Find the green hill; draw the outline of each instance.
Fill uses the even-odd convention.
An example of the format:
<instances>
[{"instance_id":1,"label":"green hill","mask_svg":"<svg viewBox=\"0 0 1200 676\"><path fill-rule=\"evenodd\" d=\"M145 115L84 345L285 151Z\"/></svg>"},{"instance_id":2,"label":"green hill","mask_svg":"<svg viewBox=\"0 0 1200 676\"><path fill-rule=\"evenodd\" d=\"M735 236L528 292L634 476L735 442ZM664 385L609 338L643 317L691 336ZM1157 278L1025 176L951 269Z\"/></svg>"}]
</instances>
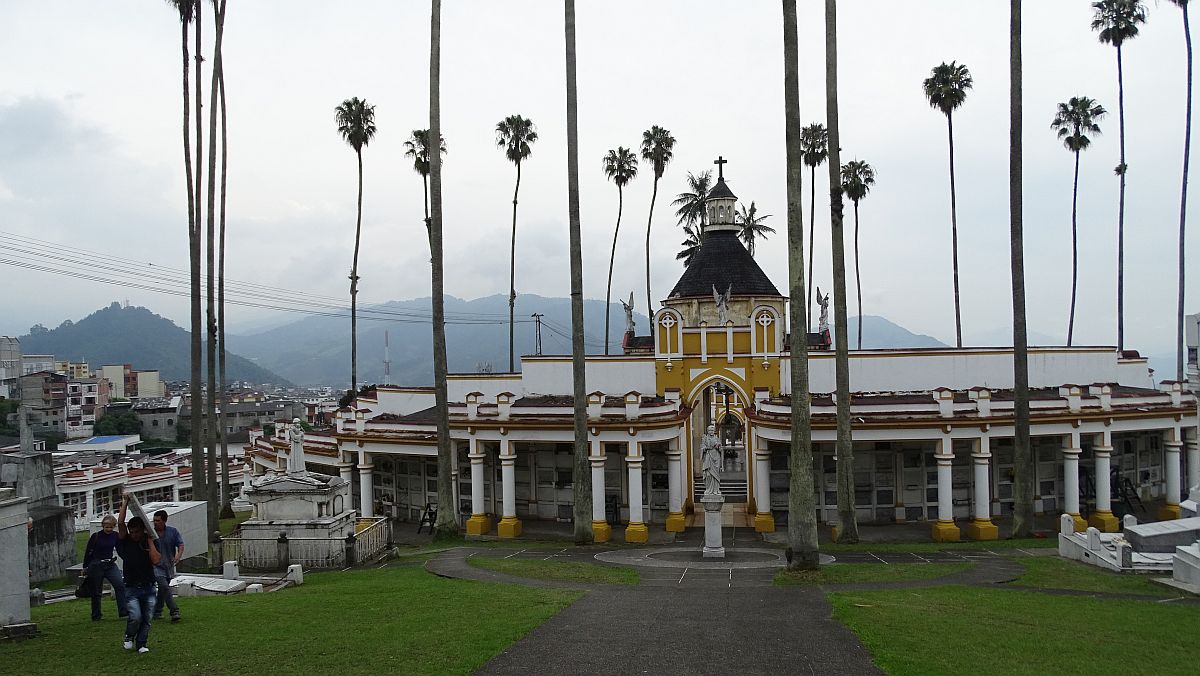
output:
<instances>
[{"instance_id":1,"label":"green hill","mask_svg":"<svg viewBox=\"0 0 1200 676\"><path fill-rule=\"evenodd\" d=\"M37 325L28 334L20 337L22 351L26 354L53 354L59 359L86 362L93 368L106 364L130 363L134 368L147 370L158 369L165 380L188 380L190 376L190 333L172 322L142 307L125 307L115 303L76 322L68 320L53 330ZM288 384L282 377L242 357L227 353L227 375L230 381Z\"/></svg>"}]
</instances>

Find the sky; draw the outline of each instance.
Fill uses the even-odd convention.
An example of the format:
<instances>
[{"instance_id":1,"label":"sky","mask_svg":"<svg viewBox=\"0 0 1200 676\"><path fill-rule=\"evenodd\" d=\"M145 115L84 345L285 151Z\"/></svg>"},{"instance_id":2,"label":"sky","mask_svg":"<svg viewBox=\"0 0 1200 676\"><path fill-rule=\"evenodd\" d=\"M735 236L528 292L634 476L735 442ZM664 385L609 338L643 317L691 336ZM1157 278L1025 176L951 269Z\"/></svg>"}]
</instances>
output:
<instances>
[{"instance_id":1,"label":"sky","mask_svg":"<svg viewBox=\"0 0 1200 676\"><path fill-rule=\"evenodd\" d=\"M0 4L0 150L0 261L0 334L23 334L36 321L51 327L117 300L146 306L186 326L187 298L14 266L11 261L71 267L61 258L86 258L76 272L163 289L187 263L186 196L182 151L180 26L175 12L161 0L65 1ZM357 1L331 13L326 2L229 2L224 49L228 111L228 275L252 302L278 306L299 298L344 306L353 246L357 173L354 152L336 133L334 107L353 95L375 104L378 135L364 151L360 304L428 296L430 286L420 178L403 155L403 141L428 123L429 2ZM924 100L921 84L933 66L953 59L968 66L976 83L954 119L963 333L968 344L995 344L1011 333L1008 225L1008 3L1000 0L844 0L839 3L839 98L843 161L867 160L878 181L858 211L863 310L952 344L954 336L946 118ZM608 149L637 146L651 124L668 128L677 140L674 158L660 182L650 238L653 295L664 299L683 270L675 255L683 238L670 205L689 173L709 170L720 154L730 187L747 207L752 201L779 233L758 246L757 260L780 289L786 290L785 163L780 2L580 1L577 10L581 205L585 296L603 299L619 195L600 164ZM516 245L518 294L569 295L563 20L561 2L444 2L442 25L441 124L449 151L444 166L446 293L467 299L506 293L514 168L495 144L495 123L514 113L533 119L540 137L522 168ZM1089 95L1111 111L1081 161L1079 184L1080 273L1075 343L1116 344L1117 54L1091 31L1089 1L1025 2L1025 240L1029 325L1033 342L1065 340L1071 277L1070 213L1073 158L1048 128L1058 102ZM1126 224L1126 348L1173 355L1185 71L1181 12L1170 2L1147 3L1149 21L1124 50L1128 172ZM614 300L636 290L638 312L644 311L645 237L654 172L647 165L625 189L612 292ZM799 1L801 123L825 121L823 2ZM832 288L826 166L817 170L816 286ZM254 307L230 306L230 331L249 331L298 316ZM853 299L853 210L847 210L847 262ZM211 4L205 3L202 52L212 52ZM1197 274L1188 281L1188 312L1200 311ZM205 146L210 75L204 66ZM812 184L804 171L805 227ZM143 269L136 279L111 270Z\"/></svg>"}]
</instances>

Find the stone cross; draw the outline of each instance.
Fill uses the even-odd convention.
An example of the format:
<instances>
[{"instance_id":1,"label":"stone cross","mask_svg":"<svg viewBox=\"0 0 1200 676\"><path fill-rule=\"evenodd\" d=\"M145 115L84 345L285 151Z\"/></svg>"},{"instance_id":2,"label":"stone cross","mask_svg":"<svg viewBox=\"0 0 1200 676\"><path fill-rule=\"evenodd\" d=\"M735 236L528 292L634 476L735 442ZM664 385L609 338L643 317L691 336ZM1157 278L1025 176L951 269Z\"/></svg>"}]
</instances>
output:
<instances>
[{"instance_id":1,"label":"stone cross","mask_svg":"<svg viewBox=\"0 0 1200 676\"><path fill-rule=\"evenodd\" d=\"M720 156L713 162L718 166L719 174L719 180L723 180L723 164L729 162L722 157L724 156Z\"/></svg>"}]
</instances>

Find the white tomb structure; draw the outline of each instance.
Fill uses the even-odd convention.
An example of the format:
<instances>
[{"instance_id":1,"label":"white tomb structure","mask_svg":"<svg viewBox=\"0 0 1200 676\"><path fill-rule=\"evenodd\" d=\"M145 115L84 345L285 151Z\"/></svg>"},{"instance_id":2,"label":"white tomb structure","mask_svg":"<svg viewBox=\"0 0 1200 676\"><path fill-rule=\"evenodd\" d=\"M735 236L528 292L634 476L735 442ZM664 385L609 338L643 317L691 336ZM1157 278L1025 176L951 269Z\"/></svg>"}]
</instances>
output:
<instances>
[{"instance_id":1,"label":"white tomb structure","mask_svg":"<svg viewBox=\"0 0 1200 676\"><path fill-rule=\"evenodd\" d=\"M28 538L29 520L27 506L30 499L16 496L14 488L0 488L0 637L31 634L36 628L30 623Z\"/></svg>"},{"instance_id":2,"label":"white tomb structure","mask_svg":"<svg viewBox=\"0 0 1200 676\"><path fill-rule=\"evenodd\" d=\"M350 483L343 478L306 471L305 465L303 431L299 419L294 419L287 433L290 450L285 474L271 476L255 481L245 494L253 508L253 517L241 524L241 550L237 558L241 566L248 568L283 568L298 559L306 567L332 567L345 559L345 538L355 533L356 514L352 507Z\"/></svg>"}]
</instances>

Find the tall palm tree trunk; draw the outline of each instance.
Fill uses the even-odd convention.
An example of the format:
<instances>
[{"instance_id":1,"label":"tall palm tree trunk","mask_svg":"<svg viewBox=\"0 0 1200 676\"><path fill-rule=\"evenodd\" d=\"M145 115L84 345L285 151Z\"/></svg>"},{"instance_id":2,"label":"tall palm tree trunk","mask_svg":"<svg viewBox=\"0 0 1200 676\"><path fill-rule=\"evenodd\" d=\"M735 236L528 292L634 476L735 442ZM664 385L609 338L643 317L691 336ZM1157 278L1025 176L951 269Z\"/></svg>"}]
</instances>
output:
<instances>
[{"instance_id":1,"label":"tall palm tree trunk","mask_svg":"<svg viewBox=\"0 0 1200 676\"><path fill-rule=\"evenodd\" d=\"M216 35L213 56L213 72L210 82L208 172L210 178L207 187L206 268L206 314L207 318L206 335L206 366L209 395L206 402L205 416L208 441L207 446L208 462L206 466L207 477L210 493L208 504L209 528L210 533L218 529L220 508L224 498L218 487L217 476L217 446L222 435L217 418L217 400L218 396L217 375L216 253L216 173L218 90L217 76L220 72L223 32L219 6L215 13Z\"/></svg>"},{"instance_id":2,"label":"tall palm tree trunk","mask_svg":"<svg viewBox=\"0 0 1200 676\"><path fill-rule=\"evenodd\" d=\"M1023 164L1022 87L1021 0L1010 0L1010 161L1009 174L1011 267L1013 304L1014 386L1014 537L1027 537L1032 534L1034 513L1033 496L1034 467L1030 439L1028 361L1023 246Z\"/></svg>"},{"instance_id":3,"label":"tall palm tree trunk","mask_svg":"<svg viewBox=\"0 0 1200 676\"><path fill-rule=\"evenodd\" d=\"M568 193L572 327L572 358L574 443L573 466L573 502L574 540L576 544L588 544L592 539L592 495L586 401L583 290L579 194L578 129L575 22L575 0L565 0L564 12L565 32L567 129L568 159Z\"/></svg>"},{"instance_id":4,"label":"tall palm tree trunk","mask_svg":"<svg viewBox=\"0 0 1200 676\"><path fill-rule=\"evenodd\" d=\"M520 162L516 161L516 181L514 189L512 226L510 252L510 291L508 303L509 307L509 361L508 372L512 373L516 371L514 359L514 337L515 323L514 319L515 301L515 251L518 197L521 174Z\"/></svg>"},{"instance_id":5,"label":"tall palm tree trunk","mask_svg":"<svg viewBox=\"0 0 1200 676\"><path fill-rule=\"evenodd\" d=\"M430 223L433 355L435 378L435 410L438 451L438 472L437 489L439 506L435 527L438 538L456 535L458 531L453 485L453 449L450 437L448 411L446 339L445 334L444 299L442 178L440 143L440 26L441 0L432 0L429 90L429 137L434 145L429 157L430 169L430 197L432 212Z\"/></svg>"},{"instance_id":6,"label":"tall palm tree trunk","mask_svg":"<svg viewBox=\"0 0 1200 676\"><path fill-rule=\"evenodd\" d=\"M787 210L788 228L789 323L791 328L789 353L791 377L791 413L789 463L789 506L787 531L790 569L817 569L819 561L813 478L807 334L800 329L802 319L806 319L804 268L804 245L802 207L802 178L799 105L797 21L796 0L783 0L784 79Z\"/></svg>"},{"instance_id":7,"label":"tall palm tree trunk","mask_svg":"<svg viewBox=\"0 0 1200 676\"><path fill-rule=\"evenodd\" d=\"M191 312L190 317L190 422L191 466L193 499L204 500L204 480L203 473L204 461L199 412L202 400L200 330L200 242L196 219L194 181L190 143L190 109L189 74L188 25L181 22L181 37L183 64L183 148L184 152L188 213L188 238Z\"/></svg>"},{"instance_id":8,"label":"tall palm tree trunk","mask_svg":"<svg viewBox=\"0 0 1200 676\"><path fill-rule=\"evenodd\" d=\"M194 99L196 144L195 153L195 228L196 232L193 293L193 321L192 348L196 365L195 369L196 379L203 386L203 332L201 279L202 275L201 260L203 253L202 231L203 225L203 159L202 155L203 141L202 108L202 2L196 2L194 13L195 31L195 52L194 60L196 87ZM205 401L202 394L192 402L192 420L196 442L201 449L202 461L199 467L192 467L193 492L195 499L207 502L211 500L211 485L208 481L207 467L210 461L208 447L212 444L207 435L205 414L206 410ZM211 397L211 382L206 389Z\"/></svg>"},{"instance_id":9,"label":"tall palm tree trunk","mask_svg":"<svg viewBox=\"0 0 1200 676\"><path fill-rule=\"evenodd\" d=\"M1075 315L1077 294L1078 264L1077 217L1077 201L1080 158L1080 152L1076 149L1075 154L1072 207L1072 279L1070 309L1067 342L1069 348L1073 343L1073 331Z\"/></svg>"},{"instance_id":10,"label":"tall palm tree trunk","mask_svg":"<svg viewBox=\"0 0 1200 676\"><path fill-rule=\"evenodd\" d=\"M615 252L623 208L623 189L618 184L619 202L618 214L610 257L610 265L608 271L608 276L605 309L605 356L609 355L610 329L611 284L615 258Z\"/></svg>"},{"instance_id":11,"label":"tall palm tree trunk","mask_svg":"<svg viewBox=\"0 0 1200 676\"><path fill-rule=\"evenodd\" d=\"M846 282L844 252L843 209L840 172L840 139L838 105L836 14L836 0L826 0L826 79L827 121L829 137L829 181L831 200L831 226L835 320L836 404L837 436L835 451L837 458L837 501L840 525L838 542L855 543L859 538L854 505L853 453L850 409Z\"/></svg>"},{"instance_id":12,"label":"tall palm tree trunk","mask_svg":"<svg viewBox=\"0 0 1200 676\"><path fill-rule=\"evenodd\" d=\"M1176 338L1177 358L1177 381L1183 381L1185 377L1184 367L1185 275L1185 251L1187 198L1192 112L1193 55L1187 6L1185 2L1181 7L1183 14L1184 31L1187 59L1186 112L1184 150L1180 207L1178 256L1177 334Z\"/></svg>"},{"instance_id":13,"label":"tall palm tree trunk","mask_svg":"<svg viewBox=\"0 0 1200 676\"><path fill-rule=\"evenodd\" d=\"M813 271L815 244L815 175L816 165L812 165L810 173L810 211L808 271L806 311L806 331L811 331L812 327L811 322L812 305Z\"/></svg>"},{"instance_id":14,"label":"tall palm tree trunk","mask_svg":"<svg viewBox=\"0 0 1200 676\"><path fill-rule=\"evenodd\" d=\"M218 416L221 444L221 481L222 499L221 518L230 518L234 516L231 506L231 496L229 478L226 412L228 400L226 369L225 304L226 196L227 164L227 121L223 65L223 58L219 63L219 69L216 75L219 89L220 122L221 132L221 167L219 212L218 310L219 377L220 407ZM225 8L223 0L220 15L222 31L225 15Z\"/></svg>"},{"instance_id":15,"label":"tall palm tree trunk","mask_svg":"<svg viewBox=\"0 0 1200 676\"><path fill-rule=\"evenodd\" d=\"M362 179L362 170L361 149L356 149L358 173L357 214L355 237L355 242L350 279L351 317L351 352L352 380L351 391L357 393L358 389L357 380L357 343L356 320L357 303L356 302L358 277L357 270L359 256L361 235Z\"/></svg>"},{"instance_id":16,"label":"tall palm tree trunk","mask_svg":"<svg viewBox=\"0 0 1200 676\"><path fill-rule=\"evenodd\" d=\"M960 348L963 346L962 337L958 253L958 243L956 213L956 195L953 130L951 114L947 113L949 148L949 171L951 195L953 285L956 331L956 346Z\"/></svg>"},{"instance_id":17,"label":"tall palm tree trunk","mask_svg":"<svg viewBox=\"0 0 1200 676\"><path fill-rule=\"evenodd\" d=\"M645 260L646 264L646 288L647 314L650 320L649 334L654 336L654 324L653 317L654 313L652 301L651 288L651 270L650 247L651 227L654 207L657 193L657 189L659 178L656 172L653 183L652 196L647 223L646 236Z\"/></svg>"},{"instance_id":18,"label":"tall palm tree trunk","mask_svg":"<svg viewBox=\"0 0 1200 676\"><path fill-rule=\"evenodd\" d=\"M862 334L863 330L862 326L863 322L860 266L859 261L859 205L857 199L854 202L854 215L855 219L854 234L856 285L858 311L857 330L857 349L862 350Z\"/></svg>"},{"instance_id":19,"label":"tall palm tree trunk","mask_svg":"<svg viewBox=\"0 0 1200 676\"><path fill-rule=\"evenodd\" d=\"M427 240L431 235L430 209L429 200L429 191L428 174L422 174L423 184L423 190L425 222L425 226L427 230Z\"/></svg>"},{"instance_id":20,"label":"tall palm tree trunk","mask_svg":"<svg viewBox=\"0 0 1200 676\"><path fill-rule=\"evenodd\" d=\"M1126 178L1125 132L1122 47L1118 44L1117 48L1118 80L1120 165L1119 183L1118 242L1118 290L1117 294L1118 350L1123 352L1124 346L1123 312L1124 304L1124 298L1123 289L1124 285L1123 272L1124 250L1124 222Z\"/></svg>"}]
</instances>

